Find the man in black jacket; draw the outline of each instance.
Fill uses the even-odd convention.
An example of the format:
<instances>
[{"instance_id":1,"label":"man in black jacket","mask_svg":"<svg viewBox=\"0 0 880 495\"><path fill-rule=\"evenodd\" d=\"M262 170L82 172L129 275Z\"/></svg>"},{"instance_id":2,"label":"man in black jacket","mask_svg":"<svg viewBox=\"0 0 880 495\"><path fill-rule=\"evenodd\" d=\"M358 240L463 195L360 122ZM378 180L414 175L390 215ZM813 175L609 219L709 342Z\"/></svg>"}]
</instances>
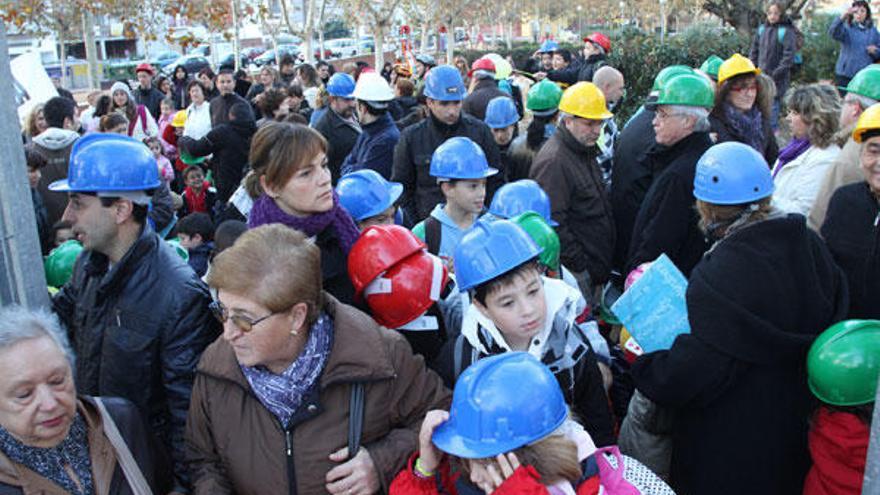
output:
<instances>
[{"instance_id":1,"label":"man in black jacket","mask_svg":"<svg viewBox=\"0 0 880 495\"><path fill-rule=\"evenodd\" d=\"M143 105L150 112L154 119L158 120L161 115L160 108L161 101L165 98L164 94L152 85L152 79L155 74L154 69L149 63L141 63L136 68L136 76L139 84L134 93L137 104Z\"/></svg>"},{"instance_id":2,"label":"man in black jacket","mask_svg":"<svg viewBox=\"0 0 880 495\"><path fill-rule=\"evenodd\" d=\"M253 113L249 104L245 102L238 102L229 109L229 121L213 127L209 133L200 139L196 140L182 135L178 140L178 148L196 158L213 154L212 164L214 181L217 192L217 200L221 205L226 203L240 184L248 164L248 157L251 139L257 130Z\"/></svg>"},{"instance_id":3,"label":"man in black jacket","mask_svg":"<svg viewBox=\"0 0 880 495\"><path fill-rule=\"evenodd\" d=\"M459 136L467 137L477 143L486 155L489 166L498 169L500 173L488 179L486 203L490 203L495 190L502 185L505 173L498 148L487 125L471 116L461 112L465 89L459 71L450 65L433 67L426 78L424 92L427 102L428 118L405 129L395 149L391 180L404 184L404 191L401 197L401 206L408 217L406 221L414 224L426 218L434 207L444 200L436 179L429 174L431 157L434 151L450 137Z\"/></svg>"},{"instance_id":4,"label":"man in black jacket","mask_svg":"<svg viewBox=\"0 0 880 495\"><path fill-rule=\"evenodd\" d=\"M495 79L495 65L490 58L483 57L475 61L472 65L469 75L471 78L471 87L468 96L464 99L462 110L467 113L480 120L485 120L486 109L490 101L499 96L509 97L511 96L500 89Z\"/></svg>"},{"instance_id":5,"label":"man in black jacket","mask_svg":"<svg viewBox=\"0 0 880 495\"><path fill-rule=\"evenodd\" d=\"M345 73L337 73L331 77L326 88L329 100L329 108L314 125L314 129L321 133L327 141L327 159L331 174L331 181L334 186L341 175L341 166L354 147L361 133L361 128L354 114L356 103L353 94L355 87L355 81L351 76Z\"/></svg>"},{"instance_id":6,"label":"man in black jacket","mask_svg":"<svg viewBox=\"0 0 880 495\"><path fill-rule=\"evenodd\" d=\"M707 79L697 75L681 75L672 79L661 89L656 103L650 105L655 108L654 127L656 143L646 158L651 164L645 167L659 174L649 190L636 218L625 275L642 263L652 261L665 252L686 277L700 260L708 245L698 225L698 216L694 207L693 187L697 161L713 143L709 135L708 113L714 104L714 90Z\"/></svg>"},{"instance_id":7,"label":"man in black jacket","mask_svg":"<svg viewBox=\"0 0 880 495\"><path fill-rule=\"evenodd\" d=\"M237 103L247 103L247 100L235 93L235 85L234 74L231 69L221 69L216 78L216 88L219 92L218 96L210 99L210 113L212 126L215 127L228 121L229 110Z\"/></svg>"},{"instance_id":8,"label":"man in black jacket","mask_svg":"<svg viewBox=\"0 0 880 495\"><path fill-rule=\"evenodd\" d=\"M176 481L175 491L183 492L188 482L184 460L184 432L195 367L204 348L220 334L221 328L208 309L211 298L208 289L185 262L146 225L149 194L160 185L156 163L146 147L131 138L116 135L96 134L82 138L72 152L69 178L52 183L52 190L69 193L70 199L63 218L71 223L73 232L85 249L77 261L72 278L53 298L53 309L68 329L77 358L76 377L78 392L88 395L124 397L135 403L172 456ZM83 174L84 166L116 160L116 168L98 167Z\"/></svg>"}]
</instances>

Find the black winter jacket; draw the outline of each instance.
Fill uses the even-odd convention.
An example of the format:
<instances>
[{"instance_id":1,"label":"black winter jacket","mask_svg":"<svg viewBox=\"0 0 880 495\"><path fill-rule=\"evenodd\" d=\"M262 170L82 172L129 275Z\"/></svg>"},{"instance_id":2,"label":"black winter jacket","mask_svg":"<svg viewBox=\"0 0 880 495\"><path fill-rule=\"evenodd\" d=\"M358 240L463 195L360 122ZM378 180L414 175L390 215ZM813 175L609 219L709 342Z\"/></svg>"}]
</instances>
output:
<instances>
[{"instance_id":1,"label":"black winter jacket","mask_svg":"<svg viewBox=\"0 0 880 495\"><path fill-rule=\"evenodd\" d=\"M154 87L150 87L147 91L138 86L133 92L137 104L142 105L150 112L154 119L158 120L161 115L160 109L161 101L167 96Z\"/></svg>"},{"instance_id":2,"label":"black winter jacket","mask_svg":"<svg viewBox=\"0 0 880 495\"><path fill-rule=\"evenodd\" d=\"M484 122L487 107L490 101L497 97L512 97L509 94L501 90L494 79L485 78L478 81L471 92L465 99L462 106L462 110Z\"/></svg>"},{"instance_id":3,"label":"black winter jacket","mask_svg":"<svg viewBox=\"0 0 880 495\"><path fill-rule=\"evenodd\" d=\"M877 197L872 194L866 182L840 187L832 197L824 224L821 229L821 233L837 263L844 271L848 280L850 303L848 318L855 319L880 319L880 204Z\"/></svg>"},{"instance_id":4,"label":"black winter jacket","mask_svg":"<svg viewBox=\"0 0 880 495\"><path fill-rule=\"evenodd\" d=\"M571 85L581 81L586 81L591 82L596 71L603 66L607 64L606 60L607 56L599 53L579 62L572 62L569 66L564 69L558 70L552 70L547 73L547 78L553 81Z\"/></svg>"},{"instance_id":5,"label":"black winter jacket","mask_svg":"<svg viewBox=\"0 0 880 495\"><path fill-rule=\"evenodd\" d=\"M257 129L254 121L233 121L215 126L203 137L197 140L185 136L178 138L178 147L195 157L200 157L213 154L212 165L214 181L217 192L217 200L223 203L227 202L229 198L239 186L248 166L248 157L251 140Z\"/></svg>"},{"instance_id":6,"label":"black winter jacket","mask_svg":"<svg viewBox=\"0 0 880 495\"><path fill-rule=\"evenodd\" d=\"M777 98L781 99L785 94L789 85L791 71L794 65L794 58L796 53L797 35L791 20L784 17L779 23L771 25L762 24L757 31L751 45L749 56L752 62L775 81L777 92ZM781 44L779 40L779 29L785 29Z\"/></svg>"},{"instance_id":7,"label":"black winter jacket","mask_svg":"<svg viewBox=\"0 0 880 495\"><path fill-rule=\"evenodd\" d=\"M639 210L650 187L660 172L651 169L651 163L645 159L648 153L655 145L655 135L652 123L654 116L654 112L643 107L627 124L621 132L615 145L613 178L610 190L610 200L612 205L617 236L615 245L613 263L614 268L621 270L625 269L634 227Z\"/></svg>"},{"instance_id":8,"label":"black winter jacket","mask_svg":"<svg viewBox=\"0 0 880 495\"><path fill-rule=\"evenodd\" d=\"M454 126L448 126L435 119L430 112L428 118L403 130L400 139L395 149L391 180L404 184L404 189L400 203L414 224L428 217L433 207L445 200L435 178L429 175L430 160L434 151L449 138L457 136L465 136L477 143L485 153L489 166L499 169L499 173L489 178L487 184L486 204L490 204L495 191L504 183L504 172L499 151L491 131L484 123L463 112L459 120Z\"/></svg>"},{"instance_id":9,"label":"black winter jacket","mask_svg":"<svg viewBox=\"0 0 880 495\"><path fill-rule=\"evenodd\" d=\"M209 101L209 108L211 119L212 127L215 128L220 124L229 122L229 111L235 103L248 103L248 101L234 92L224 95L220 95L219 91L215 97L208 97Z\"/></svg>"},{"instance_id":10,"label":"black winter jacket","mask_svg":"<svg viewBox=\"0 0 880 495\"><path fill-rule=\"evenodd\" d=\"M631 370L636 387L655 403L674 409L671 485L679 493L691 495L800 495L810 461L807 446L808 422L813 401L807 386L805 363L807 351L817 335L833 323L845 317L848 301L844 276L817 235L807 228L803 216L793 215L762 221L734 232L709 251L693 271L686 294L691 333L679 336L669 351L657 351L639 357Z\"/></svg>"},{"instance_id":11,"label":"black winter jacket","mask_svg":"<svg viewBox=\"0 0 880 495\"><path fill-rule=\"evenodd\" d=\"M389 102L389 112L395 122L399 121L408 115L418 106L418 100L414 97L411 96L407 97L398 97Z\"/></svg>"},{"instance_id":12,"label":"black winter jacket","mask_svg":"<svg viewBox=\"0 0 880 495\"><path fill-rule=\"evenodd\" d=\"M327 159L332 178L332 184L336 184L341 175L341 166L354 147L361 133L360 128L354 124L343 119L334 110L328 109L315 125L314 129L321 133L327 141Z\"/></svg>"},{"instance_id":13,"label":"black winter jacket","mask_svg":"<svg viewBox=\"0 0 880 495\"><path fill-rule=\"evenodd\" d=\"M628 273L642 263L654 260L665 252L687 278L708 247L703 234L698 227L699 218L694 206L695 200L693 193L696 162L713 143L707 133L693 133L670 147L656 145L647 156L645 168L659 174L646 195L635 221L627 266L623 273Z\"/></svg>"},{"instance_id":14,"label":"black winter jacket","mask_svg":"<svg viewBox=\"0 0 880 495\"><path fill-rule=\"evenodd\" d=\"M122 259L110 269L106 255L87 250L79 256L71 280L52 298L53 309L68 329L77 359L75 380L80 394L123 397L135 403L172 456L177 480L185 485L187 479L183 456L183 438L195 368L202 352L220 333L220 325L207 308L212 299L207 287L181 258L149 228L145 226L139 238Z\"/></svg>"}]
</instances>

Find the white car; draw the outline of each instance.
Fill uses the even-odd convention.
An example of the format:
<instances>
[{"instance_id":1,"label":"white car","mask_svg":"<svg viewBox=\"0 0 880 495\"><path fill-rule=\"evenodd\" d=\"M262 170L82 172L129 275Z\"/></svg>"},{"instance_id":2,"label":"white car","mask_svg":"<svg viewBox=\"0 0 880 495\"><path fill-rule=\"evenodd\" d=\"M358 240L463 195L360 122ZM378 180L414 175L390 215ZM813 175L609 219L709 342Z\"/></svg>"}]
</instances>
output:
<instances>
[{"instance_id":1,"label":"white car","mask_svg":"<svg viewBox=\"0 0 880 495\"><path fill-rule=\"evenodd\" d=\"M335 57L347 57L356 56L358 53L358 45L357 40L350 38L340 38L342 39L326 40L325 39L324 48L330 51Z\"/></svg>"}]
</instances>

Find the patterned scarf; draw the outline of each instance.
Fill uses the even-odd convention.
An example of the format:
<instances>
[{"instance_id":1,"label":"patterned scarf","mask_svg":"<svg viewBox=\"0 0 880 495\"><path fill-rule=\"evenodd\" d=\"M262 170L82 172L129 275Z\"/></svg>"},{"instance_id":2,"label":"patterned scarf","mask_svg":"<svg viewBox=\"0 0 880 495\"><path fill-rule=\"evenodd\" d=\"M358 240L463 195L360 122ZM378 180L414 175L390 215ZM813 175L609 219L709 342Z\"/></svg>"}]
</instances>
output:
<instances>
[{"instance_id":1,"label":"patterned scarf","mask_svg":"<svg viewBox=\"0 0 880 495\"><path fill-rule=\"evenodd\" d=\"M333 322L329 315L322 313L310 329L308 339L299 357L281 374L274 374L263 366L254 367L240 366L252 389L260 401L280 422L286 429L294 414L302 403L305 395L318 380L329 357L334 334Z\"/></svg>"},{"instance_id":2,"label":"patterned scarf","mask_svg":"<svg viewBox=\"0 0 880 495\"><path fill-rule=\"evenodd\" d=\"M326 212L314 214L304 217L297 217L284 212L273 199L265 194L261 195L254 203L248 218L248 228L254 228L263 224L280 223L300 231L310 237L315 237L328 227L332 227L338 238L341 246L347 255L359 235L359 231L353 220L346 210L339 205L338 195L333 191L333 207Z\"/></svg>"},{"instance_id":3,"label":"patterned scarf","mask_svg":"<svg viewBox=\"0 0 880 495\"><path fill-rule=\"evenodd\" d=\"M13 462L24 466L61 487L66 491L73 494L91 495L94 491L91 468L87 430L87 426L81 416L77 413L66 438L57 446L49 448L32 447L23 444L12 436L5 428L0 427L0 448ZM64 466L69 466L77 476L82 487L81 491L78 486L68 474Z\"/></svg>"},{"instance_id":4,"label":"patterned scarf","mask_svg":"<svg viewBox=\"0 0 880 495\"><path fill-rule=\"evenodd\" d=\"M765 146L765 138L763 124L763 115L755 105L748 112L740 112L731 105L725 102L723 106L724 115L728 124L733 131L733 134L743 139L743 142L763 154Z\"/></svg>"}]
</instances>

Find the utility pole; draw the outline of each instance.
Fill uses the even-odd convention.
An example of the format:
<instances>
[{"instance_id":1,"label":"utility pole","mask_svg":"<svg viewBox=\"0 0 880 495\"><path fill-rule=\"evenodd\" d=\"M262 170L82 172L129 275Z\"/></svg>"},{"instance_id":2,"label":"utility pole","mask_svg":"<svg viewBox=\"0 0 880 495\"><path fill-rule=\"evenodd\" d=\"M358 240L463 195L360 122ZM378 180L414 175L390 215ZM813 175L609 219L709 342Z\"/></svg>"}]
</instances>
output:
<instances>
[{"instance_id":1,"label":"utility pole","mask_svg":"<svg viewBox=\"0 0 880 495\"><path fill-rule=\"evenodd\" d=\"M0 306L18 304L28 307L48 306L48 293L42 265L41 251L36 228L36 222L27 177L18 116L13 98L12 77L8 52L5 23L0 23L0 155L5 157L4 166L0 167Z\"/></svg>"}]
</instances>

